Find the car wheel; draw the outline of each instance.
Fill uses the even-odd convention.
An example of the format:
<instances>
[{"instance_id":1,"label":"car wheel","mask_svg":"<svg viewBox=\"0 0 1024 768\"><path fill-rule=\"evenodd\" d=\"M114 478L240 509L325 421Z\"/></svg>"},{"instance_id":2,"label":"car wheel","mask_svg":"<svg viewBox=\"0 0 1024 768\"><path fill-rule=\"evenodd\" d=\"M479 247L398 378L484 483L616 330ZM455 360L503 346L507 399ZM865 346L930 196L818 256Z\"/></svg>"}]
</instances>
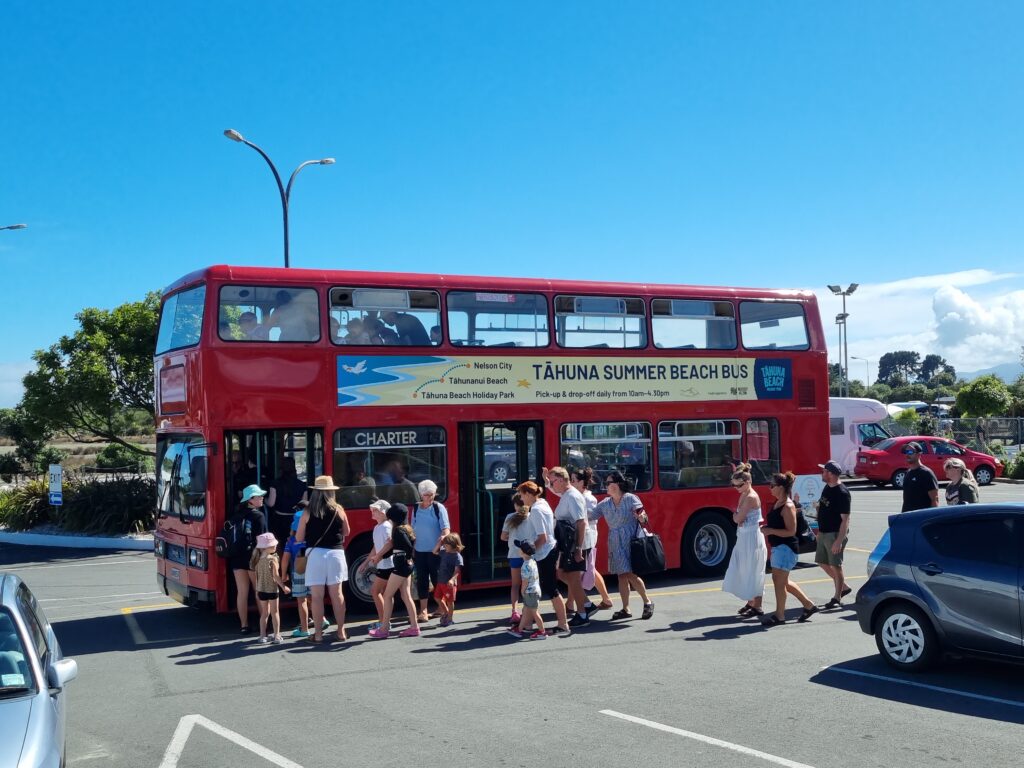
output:
<instances>
[{"instance_id":1,"label":"car wheel","mask_svg":"<svg viewBox=\"0 0 1024 768\"><path fill-rule=\"evenodd\" d=\"M492 466L490 474L491 481L497 483L503 483L508 481L510 476L510 469L509 465L503 462L497 462Z\"/></svg>"},{"instance_id":2,"label":"car wheel","mask_svg":"<svg viewBox=\"0 0 1024 768\"><path fill-rule=\"evenodd\" d=\"M735 527L722 515L709 511L703 511L693 516L687 525L683 537L681 557L684 570L695 576L721 575L725 571L730 553L735 542Z\"/></svg>"},{"instance_id":3,"label":"car wheel","mask_svg":"<svg viewBox=\"0 0 1024 768\"><path fill-rule=\"evenodd\" d=\"M974 475L979 485L987 485L991 483L995 474L993 469L986 465L980 465L974 470Z\"/></svg>"},{"instance_id":4,"label":"car wheel","mask_svg":"<svg viewBox=\"0 0 1024 768\"><path fill-rule=\"evenodd\" d=\"M891 480L892 484L896 489L901 490L903 489L906 473L906 469L900 469L893 473Z\"/></svg>"},{"instance_id":5,"label":"car wheel","mask_svg":"<svg viewBox=\"0 0 1024 768\"><path fill-rule=\"evenodd\" d=\"M887 606L877 618L875 624L875 635L877 648L884 659L893 667L907 671L922 671L933 663L938 653L938 639L927 617L916 607L907 603L897 603Z\"/></svg>"}]
</instances>

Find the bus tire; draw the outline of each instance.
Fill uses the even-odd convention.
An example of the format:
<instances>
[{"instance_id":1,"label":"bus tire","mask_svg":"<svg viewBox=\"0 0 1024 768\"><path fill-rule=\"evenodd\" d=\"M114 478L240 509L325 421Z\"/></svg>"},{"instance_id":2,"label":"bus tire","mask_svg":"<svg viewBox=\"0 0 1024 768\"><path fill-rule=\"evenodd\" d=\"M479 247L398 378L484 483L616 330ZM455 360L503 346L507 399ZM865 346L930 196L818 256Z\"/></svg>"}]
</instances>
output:
<instances>
[{"instance_id":1,"label":"bus tire","mask_svg":"<svg viewBox=\"0 0 1024 768\"><path fill-rule=\"evenodd\" d=\"M687 573L694 576L717 576L725 573L736 536L736 528L727 514L705 509L692 516L683 533L681 551L682 566Z\"/></svg>"},{"instance_id":2,"label":"bus tire","mask_svg":"<svg viewBox=\"0 0 1024 768\"><path fill-rule=\"evenodd\" d=\"M348 573L348 579L344 585L344 589L347 609L352 609L362 612L375 610L374 604L369 591L375 577L371 571L365 571L360 575L359 570L372 550L372 542L369 536L362 536L346 549Z\"/></svg>"}]
</instances>

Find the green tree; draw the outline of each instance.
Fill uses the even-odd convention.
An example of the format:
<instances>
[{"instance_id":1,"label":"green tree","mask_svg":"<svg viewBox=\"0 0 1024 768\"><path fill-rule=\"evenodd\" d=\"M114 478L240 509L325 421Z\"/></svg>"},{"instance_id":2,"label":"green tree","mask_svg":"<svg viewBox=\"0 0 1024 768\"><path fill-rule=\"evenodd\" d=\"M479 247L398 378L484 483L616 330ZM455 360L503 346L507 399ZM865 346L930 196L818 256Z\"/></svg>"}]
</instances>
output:
<instances>
[{"instance_id":1,"label":"green tree","mask_svg":"<svg viewBox=\"0 0 1024 768\"><path fill-rule=\"evenodd\" d=\"M950 383L955 380L955 370L942 356L935 354L927 354L920 365L919 374L919 380L927 385L932 386L931 382L936 375L947 374L951 377Z\"/></svg>"},{"instance_id":2,"label":"green tree","mask_svg":"<svg viewBox=\"0 0 1024 768\"><path fill-rule=\"evenodd\" d=\"M841 395L842 369L841 365L834 363L828 363L829 395L832 397L837 397Z\"/></svg>"},{"instance_id":3,"label":"green tree","mask_svg":"<svg viewBox=\"0 0 1024 768\"><path fill-rule=\"evenodd\" d=\"M868 397L867 388L860 380L854 380L849 381L849 397L859 398Z\"/></svg>"},{"instance_id":4,"label":"green tree","mask_svg":"<svg viewBox=\"0 0 1024 768\"><path fill-rule=\"evenodd\" d=\"M890 402L892 399L891 394L892 390L888 385L881 383L875 383L868 388L865 396L871 398L878 400L884 403Z\"/></svg>"},{"instance_id":5,"label":"green tree","mask_svg":"<svg viewBox=\"0 0 1024 768\"><path fill-rule=\"evenodd\" d=\"M993 374L989 374L978 378L961 388L957 394L956 406L959 412L964 415L974 417L1002 414L1008 411L1013 401L1009 390L1002 380Z\"/></svg>"},{"instance_id":6,"label":"green tree","mask_svg":"<svg viewBox=\"0 0 1024 768\"><path fill-rule=\"evenodd\" d=\"M903 402L919 400L926 401L931 397L929 391L925 385L920 383L914 383L912 384L907 384L893 388L890 395L891 402Z\"/></svg>"},{"instance_id":7,"label":"green tree","mask_svg":"<svg viewBox=\"0 0 1024 768\"><path fill-rule=\"evenodd\" d=\"M46 424L41 422L26 411L20 404L16 408L0 409L0 434L12 440L16 446L16 455L22 466L28 467L34 466L49 440L53 437L53 433Z\"/></svg>"},{"instance_id":8,"label":"green tree","mask_svg":"<svg viewBox=\"0 0 1024 768\"><path fill-rule=\"evenodd\" d=\"M878 381L885 383L893 387L899 386L917 379L920 371L920 355L916 351L900 350L883 354L879 361Z\"/></svg>"},{"instance_id":9,"label":"green tree","mask_svg":"<svg viewBox=\"0 0 1024 768\"><path fill-rule=\"evenodd\" d=\"M102 441L118 443L136 452L152 455L149 451L125 441L121 436L131 427L133 409L154 414L152 360L157 331L160 293L150 292L143 301L126 303L112 310L85 309L76 316L81 328L71 336L65 336L49 348L35 352L36 369L24 377L25 391L21 405L29 416L52 431L81 442Z\"/></svg>"}]
</instances>

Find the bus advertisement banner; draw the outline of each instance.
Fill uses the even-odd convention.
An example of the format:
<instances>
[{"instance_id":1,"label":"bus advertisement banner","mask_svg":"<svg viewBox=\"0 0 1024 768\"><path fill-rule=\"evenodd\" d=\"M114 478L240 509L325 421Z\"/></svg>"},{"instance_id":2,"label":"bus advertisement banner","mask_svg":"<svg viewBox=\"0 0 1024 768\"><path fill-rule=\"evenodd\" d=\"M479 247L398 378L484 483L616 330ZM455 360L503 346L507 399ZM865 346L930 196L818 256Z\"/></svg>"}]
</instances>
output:
<instances>
[{"instance_id":1,"label":"bus advertisement banner","mask_svg":"<svg viewBox=\"0 0 1024 768\"><path fill-rule=\"evenodd\" d=\"M538 357L358 355L339 355L337 361L337 406L393 406L435 404L527 404L568 402L575 403L728 400L766 400L791 399L793 395L791 359L742 357L726 358L653 358L623 357L596 359L588 357Z\"/></svg>"}]
</instances>

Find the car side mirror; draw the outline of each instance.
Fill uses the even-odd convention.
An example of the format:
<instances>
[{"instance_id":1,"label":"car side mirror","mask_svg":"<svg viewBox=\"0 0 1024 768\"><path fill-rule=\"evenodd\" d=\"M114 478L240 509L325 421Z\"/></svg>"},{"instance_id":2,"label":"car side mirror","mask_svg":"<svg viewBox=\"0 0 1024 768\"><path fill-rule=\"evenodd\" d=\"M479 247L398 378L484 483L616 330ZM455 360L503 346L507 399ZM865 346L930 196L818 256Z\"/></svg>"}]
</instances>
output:
<instances>
[{"instance_id":1,"label":"car side mirror","mask_svg":"<svg viewBox=\"0 0 1024 768\"><path fill-rule=\"evenodd\" d=\"M64 687L69 682L77 678L78 670L77 662L72 659L63 659L48 666L47 671L47 683L51 694L59 693Z\"/></svg>"}]
</instances>

